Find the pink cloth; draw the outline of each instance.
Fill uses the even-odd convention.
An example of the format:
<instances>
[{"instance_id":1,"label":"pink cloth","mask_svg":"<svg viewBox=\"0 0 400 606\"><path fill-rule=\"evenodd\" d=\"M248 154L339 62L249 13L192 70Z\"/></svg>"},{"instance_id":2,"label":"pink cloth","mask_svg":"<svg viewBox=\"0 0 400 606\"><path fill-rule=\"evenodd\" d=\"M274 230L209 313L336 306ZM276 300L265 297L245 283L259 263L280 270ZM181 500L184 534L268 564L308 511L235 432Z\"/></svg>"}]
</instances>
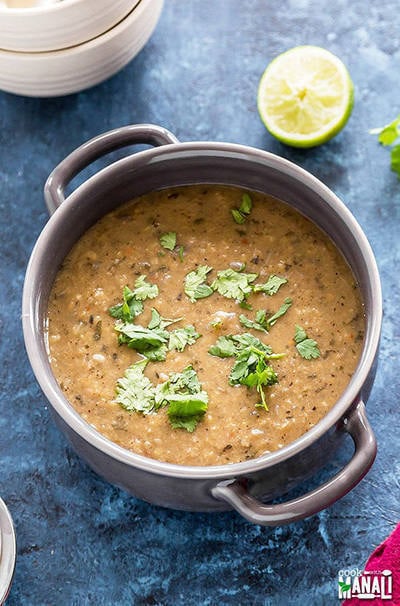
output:
<instances>
[{"instance_id":1,"label":"pink cloth","mask_svg":"<svg viewBox=\"0 0 400 606\"><path fill-rule=\"evenodd\" d=\"M360 606L360 604L375 606L400 606L400 524L398 524L394 531L390 534L388 538L375 549L368 559L364 570L376 573L387 571L391 571L392 575L392 595L391 599L381 599L379 596L371 599L361 599L357 597L353 597L346 599L342 602L343 606Z\"/></svg>"}]
</instances>

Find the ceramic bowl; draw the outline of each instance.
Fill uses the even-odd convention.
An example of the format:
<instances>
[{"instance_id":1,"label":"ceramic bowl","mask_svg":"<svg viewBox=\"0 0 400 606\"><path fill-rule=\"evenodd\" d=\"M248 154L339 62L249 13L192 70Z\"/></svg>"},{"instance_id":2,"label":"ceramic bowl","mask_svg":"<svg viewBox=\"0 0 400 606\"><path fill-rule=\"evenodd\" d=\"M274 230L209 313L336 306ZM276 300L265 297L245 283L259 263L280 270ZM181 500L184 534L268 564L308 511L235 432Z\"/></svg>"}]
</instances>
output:
<instances>
[{"instance_id":1,"label":"ceramic bowl","mask_svg":"<svg viewBox=\"0 0 400 606\"><path fill-rule=\"evenodd\" d=\"M375 457L376 441L366 415L365 403L369 396L375 373L381 325L382 305L379 275L373 253L361 228L344 204L323 183L296 165L271 153L240 145L216 142L197 142L179 143L171 133L155 125L132 125L102 134L71 153L50 175L45 188L45 197L52 216L37 241L27 269L23 295L22 316L26 347L33 370L49 402L56 421L75 449L99 474L140 498L161 506L200 511L218 511L234 507L250 521L268 525L282 524L306 517L330 505L354 487L367 472ZM232 185L269 194L285 202L302 213L328 234L347 260L359 284L365 309L366 327L361 359L347 388L326 416L305 434L284 448L241 463L212 466L188 466L165 463L125 450L100 434L78 414L68 401L53 375L46 345L46 323L48 299L58 269L71 248L84 232L101 217L125 202L150 191L193 183ZM329 480L299 497L273 504L263 502L279 497L314 474L334 456L335 451L350 434L354 444L354 452L349 461ZM126 156L96 173L64 199L65 188L74 176L96 159L114 149L136 143L147 143L157 147Z\"/></svg>"},{"instance_id":2,"label":"ceramic bowl","mask_svg":"<svg viewBox=\"0 0 400 606\"><path fill-rule=\"evenodd\" d=\"M12 519L8 509L2 499L0 499L0 605L4 603L8 595L12 582L14 573L16 558L16 542L14 529Z\"/></svg>"},{"instance_id":3,"label":"ceramic bowl","mask_svg":"<svg viewBox=\"0 0 400 606\"><path fill-rule=\"evenodd\" d=\"M9 2L9 6L0 3L0 48L4 50L12 50L20 52L48 51L65 48L76 45L94 38L113 27L138 5L139 0L97 0L93 2L81 0L65 0L59 1L53 0L53 3L27 2L25 6L34 5L27 8L15 8L16 2ZM21 7L25 4L21 0L16 4Z\"/></svg>"},{"instance_id":4,"label":"ceramic bowl","mask_svg":"<svg viewBox=\"0 0 400 606\"><path fill-rule=\"evenodd\" d=\"M159 19L164 0L141 0L137 6L121 21L111 29L91 40L69 48L46 52L19 52L0 50L0 89L8 92L35 97L48 97L64 95L83 90L101 82L112 76L133 59L146 43L151 35Z\"/></svg>"}]
</instances>

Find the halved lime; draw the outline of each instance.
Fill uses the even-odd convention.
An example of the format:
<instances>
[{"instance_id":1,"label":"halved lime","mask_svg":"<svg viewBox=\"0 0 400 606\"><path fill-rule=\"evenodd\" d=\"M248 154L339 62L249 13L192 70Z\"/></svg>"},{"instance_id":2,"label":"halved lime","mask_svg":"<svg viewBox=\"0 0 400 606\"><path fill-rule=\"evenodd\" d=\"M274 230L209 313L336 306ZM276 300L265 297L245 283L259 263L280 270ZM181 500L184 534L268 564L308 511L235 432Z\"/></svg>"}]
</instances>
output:
<instances>
[{"instance_id":1,"label":"halved lime","mask_svg":"<svg viewBox=\"0 0 400 606\"><path fill-rule=\"evenodd\" d=\"M311 147L319 145L327 141L337 134L345 125L352 111L354 99L354 88L349 72L341 60L329 51L320 47L308 45L295 47L277 56L267 67L260 80L257 98L258 111L265 126L272 135L285 144L296 147Z\"/></svg>"}]
</instances>

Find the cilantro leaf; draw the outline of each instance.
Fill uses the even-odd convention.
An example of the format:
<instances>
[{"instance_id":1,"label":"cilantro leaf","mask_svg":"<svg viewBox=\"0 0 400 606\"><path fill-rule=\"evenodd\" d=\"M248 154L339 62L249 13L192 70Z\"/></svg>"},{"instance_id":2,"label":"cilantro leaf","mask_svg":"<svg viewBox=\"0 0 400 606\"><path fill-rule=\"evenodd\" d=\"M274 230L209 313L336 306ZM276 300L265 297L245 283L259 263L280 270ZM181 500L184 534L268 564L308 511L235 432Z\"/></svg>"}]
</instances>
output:
<instances>
[{"instance_id":1,"label":"cilantro leaf","mask_svg":"<svg viewBox=\"0 0 400 606\"><path fill-rule=\"evenodd\" d=\"M170 373L168 380L156 386L143 374L148 362L146 359L129 366L123 377L117 380L115 401L130 412L138 412L146 415L156 411L163 407L168 407L167 413L172 428L183 428L192 433L207 410L208 404L208 394L204 391L192 366L188 366L180 373Z\"/></svg>"},{"instance_id":2,"label":"cilantro leaf","mask_svg":"<svg viewBox=\"0 0 400 606\"><path fill-rule=\"evenodd\" d=\"M400 178L400 144L395 146L394 146L391 151L391 169L395 172L396 172L399 178Z\"/></svg>"},{"instance_id":3,"label":"cilantro leaf","mask_svg":"<svg viewBox=\"0 0 400 606\"><path fill-rule=\"evenodd\" d=\"M268 333L268 325L266 317L266 310L258 310L256 313L256 317L254 321L248 318L243 314L239 314L239 320L242 325L247 328L258 330L263 332Z\"/></svg>"},{"instance_id":4,"label":"cilantro leaf","mask_svg":"<svg viewBox=\"0 0 400 606\"><path fill-rule=\"evenodd\" d=\"M208 402L208 393L203 390L196 373L191 364L180 373L171 373L168 380L156 387L156 402L161 406L168 405L167 413L171 424L173 428L182 428L192 432L207 410Z\"/></svg>"},{"instance_id":5,"label":"cilantro leaf","mask_svg":"<svg viewBox=\"0 0 400 606\"><path fill-rule=\"evenodd\" d=\"M212 289L225 297L234 299L239 303L245 300L252 291L251 283L257 278L258 274L239 272L229 268L229 269L218 271L217 276L211 285Z\"/></svg>"},{"instance_id":6,"label":"cilantro leaf","mask_svg":"<svg viewBox=\"0 0 400 606\"><path fill-rule=\"evenodd\" d=\"M166 358L171 333L165 328L175 322L179 322L181 318L173 319L163 318L154 307L151 312L151 319L147 327L129 322L116 321L115 328L119 335L118 340L120 344L125 344L153 361L164 361Z\"/></svg>"},{"instance_id":7,"label":"cilantro leaf","mask_svg":"<svg viewBox=\"0 0 400 606\"><path fill-rule=\"evenodd\" d=\"M248 387L256 387L261 399L261 402L257 403L255 407L261 407L268 411L268 407L263 387L273 385L278 382L278 376L272 367L266 364L265 360L259 358L254 370L250 372L240 380L240 384L245 385Z\"/></svg>"},{"instance_id":8,"label":"cilantro leaf","mask_svg":"<svg viewBox=\"0 0 400 606\"><path fill-rule=\"evenodd\" d=\"M271 274L268 279L266 283L262 284L256 284L254 287L254 292L262 292L270 296L271 296L277 293L280 287L288 282L287 278L282 278L276 275Z\"/></svg>"},{"instance_id":9,"label":"cilantro leaf","mask_svg":"<svg viewBox=\"0 0 400 606\"><path fill-rule=\"evenodd\" d=\"M292 305L292 299L290 298L285 298L284 302L277 311L277 312L267 319L267 324L268 328L270 328L275 325L275 324L279 318L286 314L286 313Z\"/></svg>"},{"instance_id":10,"label":"cilantro leaf","mask_svg":"<svg viewBox=\"0 0 400 606\"><path fill-rule=\"evenodd\" d=\"M131 321L143 311L143 301L147 299L153 299L159 294L158 286L150 283L146 281L146 275L141 275L135 282L135 287L133 291L127 286L124 287L123 292L123 301L109 308L109 314L115 318L127 322Z\"/></svg>"},{"instance_id":11,"label":"cilantro leaf","mask_svg":"<svg viewBox=\"0 0 400 606\"><path fill-rule=\"evenodd\" d=\"M191 345L195 343L197 339L201 336L195 329L193 325L188 325L184 327L176 329L170 333L168 349L171 350L183 351L186 345Z\"/></svg>"},{"instance_id":12,"label":"cilantro leaf","mask_svg":"<svg viewBox=\"0 0 400 606\"><path fill-rule=\"evenodd\" d=\"M204 413L200 413L196 415L189 416L183 417L185 416L172 415L168 413L169 419L172 429L184 429L190 433L191 433L195 430L198 423L201 419Z\"/></svg>"},{"instance_id":13,"label":"cilantro leaf","mask_svg":"<svg viewBox=\"0 0 400 606\"><path fill-rule=\"evenodd\" d=\"M246 220L246 216L241 213L238 209L231 209L231 213L235 222L238 224L243 224Z\"/></svg>"},{"instance_id":14,"label":"cilantro leaf","mask_svg":"<svg viewBox=\"0 0 400 606\"><path fill-rule=\"evenodd\" d=\"M176 329L172 331L167 331L166 327L181 320L181 318L173 319L163 318L156 309L153 308L150 323L145 327L130 322L116 321L115 328L119 335L119 344L126 344L149 359L155 361L165 361L167 352L173 350L182 351L186 346L194 343L200 336L192 325Z\"/></svg>"},{"instance_id":15,"label":"cilantro leaf","mask_svg":"<svg viewBox=\"0 0 400 606\"><path fill-rule=\"evenodd\" d=\"M249 215L252 209L252 201L250 196L248 193L244 193L242 197L242 200L239 209L240 212L246 215Z\"/></svg>"},{"instance_id":16,"label":"cilantro leaf","mask_svg":"<svg viewBox=\"0 0 400 606\"><path fill-rule=\"evenodd\" d=\"M233 339L232 336L221 336L214 345L210 347L208 351L211 355L223 358L226 357L231 357L235 356L237 352L237 348Z\"/></svg>"},{"instance_id":17,"label":"cilantro leaf","mask_svg":"<svg viewBox=\"0 0 400 606\"><path fill-rule=\"evenodd\" d=\"M317 344L315 340L307 338L296 345L297 350L303 358L308 360L313 359L320 357L320 352Z\"/></svg>"},{"instance_id":18,"label":"cilantro leaf","mask_svg":"<svg viewBox=\"0 0 400 606\"><path fill-rule=\"evenodd\" d=\"M393 144L400 135L400 113L393 121L381 128L370 130L371 134L378 134L378 141L384 146L389 146Z\"/></svg>"},{"instance_id":19,"label":"cilantro leaf","mask_svg":"<svg viewBox=\"0 0 400 606\"><path fill-rule=\"evenodd\" d=\"M243 349L247 347L253 347L257 349L262 351L265 355L272 356L272 351L271 347L265 344L258 338L249 333L240 333L231 337L236 343L239 350Z\"/></svg>"},{"instance_id":20,"label":"cilantro leaf","mask_svg":"<svg viewBox=\"0 0 400 606\"><path fill-rule=\"evenodd\" d=\"M292 301L290 298L286 298L284 302L275 314L268 318L265 310L258 310L256 313L255 320L252 320L243 314L240 315L239 318L240 323L247 328L258 330L263 332L268 333L270 329L277 321L281 317L285 314L292 305Z\"/></svg>"},{"instance_id":21,"label":"cilantro leaf","mask_svg":"<svg viewBox=\"0 0 400 606\"><path fill-rule=\"evenodd\" d=\"M169 232L162 234L160 237L160 242L161 246L166 249L172 251L173 251L176 245L177 239L176 233L174 232Z\"/></svg>"},{"instance_id":22,"label":"cilantro leaf","mask_svg":"<svg viewBox=\"0 0 400 606\"><path fill-rule=\"evenodd\" d=\"M114 318L126 321L130 321L137 316L143 311L143 302L135 298L135 293L126 285L123 290L123 302L115 305L109 308L109 314Z\"/></svg>"},{"instance_id":23,"label":"cilantro leaf","mask_svg":"<svg viewBox=\"0 0 400 606\"><path fill-rule=\"evenodd\" d=\"M204 298L209 296L213 293L213 289L206 283L207 274L212 271L212 267L205 265L201 265L194 270L188 273L185 278L185 283L184 290L191 302L195 302L198 299Z\"/></svg>"},{"instance_id":24,"label":"cilantro leaf","mask_svg":"<svg viewBox=\"0 0 400 606\"><path fill-rule=\"evenodd\" d=\"M307 339L307 334L305 330L305 329L298 325L296 325L295 328L295 333L294 340L296 344L297 344Z\"/></svg>"},{"instance_id":25,"label":"cilantro leaf","mask_svg":"<svg viewBox=\"0 0 400 606\"><path fill-rule=\"evenodd\" d=\"M309 360L318 358L321 354L318 345L316 341L308 337L306 331L300 326L296 325L295 329L295 333L294 340L296 344L296 348L300 355L305 359Z\"/></svg>"},{"instance_id":26,"label":"cilantro leaf","mask_svg":"<svg viewBox=\"0 0 400 606\"><path fill-rule=\"evenodd\" d=\"M147 299L153 299L158 296L159 292L158 286L156 284L152 284L146 281L146 275L141 275L135 282L135 288L133 292L134 295L137 300L143 301Z\"/></svg>"},{"instance_id":27,"label":"cilantro leaf","mask_svg":"<svg viewBox=\"0 0 400 606\"><path fill-rule=\"evenodd\" d=\"M120 344L124 344L142 354L148 358L153 360L162 361L166 359L167 345L169 337L169 332L159 328L151 329L136 324L117 321L115 325L115 329L119 334L118 340Z\"/></svg>"},{"instance_id":28,"label":"cilantro leaf","mask_svg":"<svg viewBox=\"0 0 400 606\"><path fill-rule=\"evenodd\" d=\"M244 385L250 388L255 387L260 396L261 400L257 405L268 411L268 408L263 387L272 385L278 382L278 376L271 366L268 365L268 356L261 350L256 349L251 346L242 350L239 354L229 376L229 384L234 385L239 384Z\"/></svg>"},{"instance_id":29,"label":"cilantro leaf","mask_svg":"<svg viewBox=\"0 0 400 606\"><path fill-rule=\"evenodd\" d=\"M378 135L378 141L384 146L388 147L392 146L390 151L391 157L391 168L397 175L400 180L400 113L392 122L381 128L374 129L370 130L370 134Z\"/></svg>"},{"instance_id":30,"label":"cilantro leaf","mask_svg":"<svg viewBox=\"0 0 400 606\"><path fill-rule=\"evenodd\" d=\"M116 396L115 401L128 411L140 412L144 414L148 414L154 411L158 406L155 399L155 390L153 385L149 379L143 374L147 364L147 360L143 360L131 365L125 372L123 377L117 380L116 391Z\"/></svg>"},{"instance_id":31,"label":"cilantro leaf","mask_svg":"<svg viewBox=\"0 0 400 606\"><path fill-rule=\"evenodd\" d=\"M162 317L156 309L152 307L151 314L151 319L148 325L148 329L159 329L164 330L168 326L174 323L178 322L183 318L170 319Z\"/></svg>"},{"instance_id":32,"label":"cilantro leaf","mask_svg":"<svg viewBox=\"0 0 400 606\"><path fill-rule=\"evenodd\" d=\"M229 383L232 385L244 385L250 388L255 387L260 395L261 401L256 405L268 410L264 391L264 387L272 385L279 381L276 373L269 364L270 360L281 358L285 354L274 354L269 346L265 344L256 337L249 333L241 333L243 334L221 336L213 346L209 348L209 353L222 358L227 357L236 357L235 362L231 370L229 377Z\"/></svg>"},{"instance_id":33,"label":"cilantro leaf","mask_svg":"<svg viewBox=\"0 0 400 606\"><path fill-rule=\"evenodd\" d=\"M241 203L238 209L231 209L231 213L235 222L239 224L243 224L250 213L252 209L252 202L251 197L246 192L242 197Z\"/></svg>"}]
</instances>

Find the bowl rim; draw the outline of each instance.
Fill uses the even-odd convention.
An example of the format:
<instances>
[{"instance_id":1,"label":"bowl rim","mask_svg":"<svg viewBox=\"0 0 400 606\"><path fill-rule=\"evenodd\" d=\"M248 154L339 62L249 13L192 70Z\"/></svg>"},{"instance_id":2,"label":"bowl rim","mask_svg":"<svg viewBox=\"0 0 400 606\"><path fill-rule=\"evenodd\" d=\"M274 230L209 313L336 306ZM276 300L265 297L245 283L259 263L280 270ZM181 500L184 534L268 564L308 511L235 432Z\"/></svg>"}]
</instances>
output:
<instances>
[{"instance_id":1,"label":"bowl rim","mask_svg":"<svg viewBox=\"0 0 400 606\"><path fill-rule=\"evenodd\" d=\"M16 562L16 542L15 531L11 515L4 501L0 497L0 604L3 604L9 594L14 574Z\"/></svg>"},{"instance_id":2,"label":"bowl rim","mask_svg":"<svg viewBox=\"0 0 400 606\"><path fill-rule=\"evenodd\" d=\"M59 0L51 4L28 7L9 7L0 5L0 15L11 15L13 17L24 19L24 18L39 15L44 15L49 16L49 13L64 12L69 10L70 7L75 5L84 4L84 0L62 0L62 2ZM136 4L142 0L130 0ZM104 4L109 3L105 0Z\"/></svg>"},{"instance_id":3,"label":"bowl rim","mask_svg":"<svg viewBox=\"0 0 400 606\"><path fill-rule=\"evenodd\" d=\"M49 219L38 237L27 267L23 291L22 318L25 345L31 365L37 380L50 404L55 411L70 428L93 447L107 455L127 465L158 475L178 478L219 480L228 477L238 477L269 468L294 456L319 440L333 426L340 421L353 404L360 400L360 394L376 359L379 346L382 318L382 297L379 273L372 249L361 227L350 211L335 193L309 172L294 163L271 152L240 144L210 141L192 141L148 149L125 157L98 171L75 190ZM97 181L112 179L112 174L128 168L133 158L148 162L159 161L166 155L191 154L200 152L239 157L245 155L287 174L320 195L352 230L367 266L373 300L373 312L368 319L371 326L364 344L360 359L352 377L345 390L334 405L321 420L304 434L283 448L243 462L204 466L184 465L165 462L140 455L121 447L104 436L78 414L61 391L50 368L50 362L46 368L40 362L41 343L42 337L35 334L34 315L35 303L32 299L32 281L40 265L40 257L45 254L47 238L51 238L53 230L68 216L76 200L84 196Z\"/></svg>"},{"instance_id":4,"label":"bowl rim","mask_svg":"<svg viewBox=\"0 0 400 606\"><path fill-rule=\"evenodd\" d=\"M71 58L74 54L78 54L92 50L107 43L118 37L126 30L132 27L135 21L141 17L143 13L154 0L139 0L139 2L121 19L111 27L105 31L100 33L89 39L66 47L51 50L37 51L22 51L0 48L0 58L9 59L25 59L37 61L44 61L47 59L56 59L59 57L66 57Z\"/></svg>"}]
</instances>

